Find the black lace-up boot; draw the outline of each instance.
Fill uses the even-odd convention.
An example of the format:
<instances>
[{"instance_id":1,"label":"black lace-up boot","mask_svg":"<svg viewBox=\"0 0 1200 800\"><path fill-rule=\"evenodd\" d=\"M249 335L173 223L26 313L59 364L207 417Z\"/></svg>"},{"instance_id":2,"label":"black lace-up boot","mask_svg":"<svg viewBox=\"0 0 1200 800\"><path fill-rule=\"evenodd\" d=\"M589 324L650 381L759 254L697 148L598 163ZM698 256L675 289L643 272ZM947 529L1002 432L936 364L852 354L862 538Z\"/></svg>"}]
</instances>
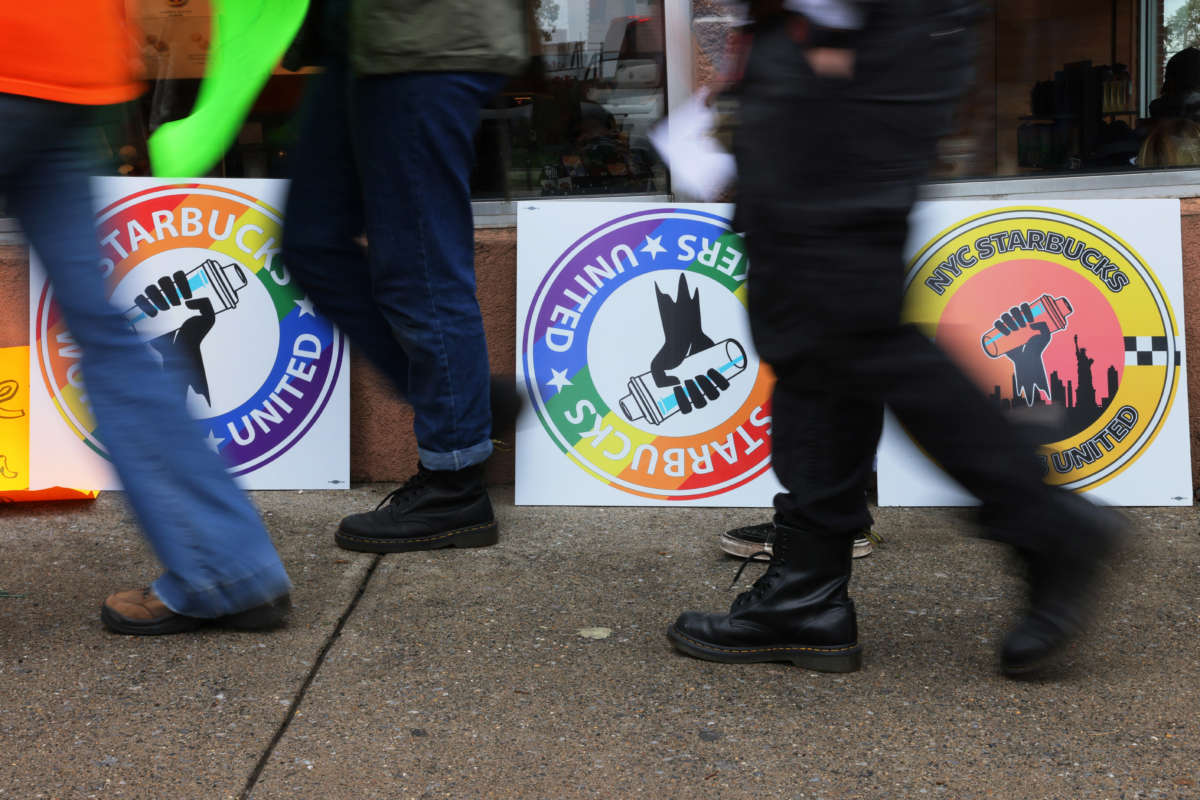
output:
<instances>
[{"instance_id":1,"label":"black lace-up boot","mask_svg":"<svg viewBox=\"0 0 1200 800\"><path fill-rule=\"evenodd\" d=\"M683 613L667 631L675 648L700 659L730 663L789 661L797 666L828 672L852 672L861 667L861 649L858 644L854 604L846 593L851 571L852 536L824 536L777 525L769 567L750 589L737 597L728 614Z\"/></svg>"},{"instance_id":2,"label":"black lace-up boot","mask_svg":"<svg viewBox=\"0 0 1200 800\"><path fill-rule=\"evenodd\" d=\"M1109 509L1096 506L1077 496L1065 495L1059 499L1074 512L1073 518L1058 524L1049 524L1038 538L1040 547L1016 546L1017 553L1026 566L1030 586L1029 607L1025 615L1005 639L1001 651L1001 668L1009 677L1034 677L1057 661L1069 644L1087 628L1101 590L1102 579L1107 573L1106 565L1126 542L1129 524L1123 517Z\"/></svg>"},{"instance_id":3,"label":"black lace-up boot","mask_svg":"<svg viewBox=\"0 0 1200 800\"><path fill-rule=\"evenodd\" d=\"M455 471L434 471L419 465L417 473L404 484L385 497L374 511L351 515L343 519L335 536L338 546L348 550L383 553L455 547L481 547L495 544L498 540L498 528L484 483L482 464Z\"/></svg>"}]
</instances>

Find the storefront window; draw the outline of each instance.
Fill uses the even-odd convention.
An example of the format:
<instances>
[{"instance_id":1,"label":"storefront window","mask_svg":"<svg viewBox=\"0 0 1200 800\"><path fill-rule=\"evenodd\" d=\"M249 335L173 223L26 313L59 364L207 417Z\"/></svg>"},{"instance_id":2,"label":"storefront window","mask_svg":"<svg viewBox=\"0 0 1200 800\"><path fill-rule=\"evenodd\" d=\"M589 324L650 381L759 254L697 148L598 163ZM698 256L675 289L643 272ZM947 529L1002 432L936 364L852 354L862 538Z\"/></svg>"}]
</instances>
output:
<instances>
[{"instance_id":1,"label":"storefront window","mask_svg":"<svg viewBox=\"0 0 1200 800\"><path fill-rule=\"evenodd\" d=\"M960 112L958 132L944 140L933 180L1130 173L1150 169L1200 167L1200 0L988 0L989 11L980 26L980 53L976 81ZM649 143L647 132L666 113L668 69L676 81L691 72L690 53L674 55L681 63L668 62L664 40L664 6L676 6L663 0L529 0L534 58L529 69L515 78L483 113L472 190L478 200L669 193L669 174ZM190 112L206 65L211 23L208 0L139 0L144 54L151 80L145 97L108 122L105 155L122 174L148 175L145 140L157 126ZM286 177L288 153L295 138L294 118L309 75L279 68L272 75L237 139L213 174L231 177ZM726 7L707 0L690 4L698 18L718 19ZM707 58L718 64L723 49L717 36L699 43Z\"/></svg>"},{"instance_id":2,"label":"storefront window","mask_svg":"<svg viewBox=\"0 0 1200 800\"><path fill-rule=\"evenodd\" d=\"M207 64L212 34L212 11L208 0L138 0L130 2L141 37L141 53L147 80L147 91L136 101L112 111L103 123L104 156L117 174L138 176L150 174L146 143L149 134L164 123L187 116L194 105ZM292 72L280 66L273 71L232 146L210 174L221 177L287 177L287 155L294 137L294 119L310 69Z\"/></svg>"},{"instance_id":3,"label":"storefront window","mask_svg":"<svg viewBox=\"0 0 1200 800\"><path fill-rule=\"evenodd\" d=\"M512 81L493 108L485 111L480 140L479 165L473 184L475 196L482 198L658 193L668 192L666 171L647 139L649 128L664 116L666 107L666 67L662 0L533 0L538 32L532 69Z\"/></svg>"},{"instance_id":4,"label":"storefront window","mask_svg":"<svg viewBox=\"0 0 1200 800\"><path fill-rule=\"evenodd\" d=\"M1161 57L1158 67L1160 72L1164 69L1166 61L1179 52L1187 48L1200 46L1200 2L1196 0L1166 0L1157 4L1159 13L1159 29L1157 35Z\"/></svg>"},{"instance_id":5,"label":"storefront window","mask_svg":"<svg viewBox=\"0 0 1200 800\"><path fill-rule=\"evenodd\" d=\"M981 48L977 82L963 109L961 131L943 142L938 178L1011 176L1114 172L1200 165L1200 53L1186 50L1200 43L1200 0L991 0L991 11L981 27ZM1169 63L1176 80L1165 84Z\"/></svg>"},{"instance_id":6,"label":"storefront window","mask_svg":"<svg viewBox=\"0 0 1200 800\"><path fill-rule=\"evenodd\" d=\"M472 180L473 195L480 199L668 192L667 173L648 142L647 132L665 113L666 62L664 53L662 0L532 0L532 59L530 68L513 80L484 113L477 141L478 161ZM138 0L143 55L150 83L143 98L113 114L105 127L105 156L120 175L148 175L146 139L160 124L186 116L193 106L206 65L211 37L211 11L208 0ZM235 142L211 174L228 177L287 177L287 155L295 136L294 119L310 69L298 73L276 68Z\"/></svg>"}]
</instances>

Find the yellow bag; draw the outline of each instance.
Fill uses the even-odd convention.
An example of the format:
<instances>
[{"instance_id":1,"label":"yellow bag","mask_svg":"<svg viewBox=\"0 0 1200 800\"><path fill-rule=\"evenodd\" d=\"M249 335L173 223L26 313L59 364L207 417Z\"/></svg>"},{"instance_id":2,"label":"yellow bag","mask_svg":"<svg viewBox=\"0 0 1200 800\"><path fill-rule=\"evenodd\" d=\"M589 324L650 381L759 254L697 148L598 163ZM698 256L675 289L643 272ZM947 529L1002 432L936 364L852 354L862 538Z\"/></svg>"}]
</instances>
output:
<instances>
[{"instance_id":1,"label":"yellow bag","mask_svg":"<svg viewBox=\"0 0 1200 800\"><path fill-rule=\"evenodd\" d=\"M30 491L28 480L29 456L29 397L27 385L29 373L29 346L0 347L0 503L11 502L94 499L100 493L95 490L83 490L61 487Z\"/></svg>"}]
</instances>

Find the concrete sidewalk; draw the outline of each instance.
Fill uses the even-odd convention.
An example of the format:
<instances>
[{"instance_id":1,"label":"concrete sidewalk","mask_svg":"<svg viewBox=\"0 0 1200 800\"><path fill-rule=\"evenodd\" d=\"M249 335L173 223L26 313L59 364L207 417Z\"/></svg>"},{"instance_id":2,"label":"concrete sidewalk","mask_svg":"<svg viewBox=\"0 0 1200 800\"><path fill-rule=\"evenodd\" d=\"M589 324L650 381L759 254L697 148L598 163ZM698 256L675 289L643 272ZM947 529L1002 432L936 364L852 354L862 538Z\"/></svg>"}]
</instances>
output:
<instances>
[{"instance_id":1,"label":"concrete sidewalk","mask_svg":"<svg viewBox=\"0 0 1200 800\"><path fill-rule=\"evenodd\" d=\"M514 509L510 490L496 492L503 541L489 549L374 556L341 552L332 545L332 527L341 515L373 505L387 489L369 486L345 492L255 494L293 576L296 607L289 627L270 634L204 633L157 639L111 636L98 623L98 602L112 590L144 585L156 572L118 493L91 504L0 508L0 589L23 597L0 598L0 798L251 798L255 800L369 798L966 798L1200 798L1200 530L1195 509L1130 511L1140 536L1116 570L1094 634L1071 652L1070 668L1052 680L1018 684L997 675L994 650L1021 597L1000 547L961 536L963 516L947 510L881 510L877 527L888 542L856 565L853 587L866 656L864 671L848 675L815 674L783 665L726 666L676 656L663 635L667 624L683 608L726 608L737 563L720 555L716 532L766 518L764 510Z\"/></svg>"}]
</instances>

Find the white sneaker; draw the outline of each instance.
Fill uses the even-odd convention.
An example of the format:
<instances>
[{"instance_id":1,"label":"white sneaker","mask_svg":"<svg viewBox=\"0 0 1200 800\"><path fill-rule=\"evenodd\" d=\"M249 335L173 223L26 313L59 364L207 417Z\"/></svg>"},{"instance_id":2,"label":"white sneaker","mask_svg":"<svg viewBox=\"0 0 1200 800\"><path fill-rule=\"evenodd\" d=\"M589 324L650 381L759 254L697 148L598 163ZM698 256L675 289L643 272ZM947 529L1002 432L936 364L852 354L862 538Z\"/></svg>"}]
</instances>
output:
<instances>
[{"instance_id":1,"label":"white sneaker","mask_svg":"<svg viewBox=\"0 0 1200 800\"><path fill-rule=\"evenodd\" d=\"M720 548L726 553L735 557L746 559L752 558L762 561L768 560L772 552L771 537L774 531L774 524L769 522L730 530L720 535ZM873 551L873 539L879 541L878 536L868 529L854 539L852 557L857 559L870 555Z\"/></svg>"}]
</instances>

